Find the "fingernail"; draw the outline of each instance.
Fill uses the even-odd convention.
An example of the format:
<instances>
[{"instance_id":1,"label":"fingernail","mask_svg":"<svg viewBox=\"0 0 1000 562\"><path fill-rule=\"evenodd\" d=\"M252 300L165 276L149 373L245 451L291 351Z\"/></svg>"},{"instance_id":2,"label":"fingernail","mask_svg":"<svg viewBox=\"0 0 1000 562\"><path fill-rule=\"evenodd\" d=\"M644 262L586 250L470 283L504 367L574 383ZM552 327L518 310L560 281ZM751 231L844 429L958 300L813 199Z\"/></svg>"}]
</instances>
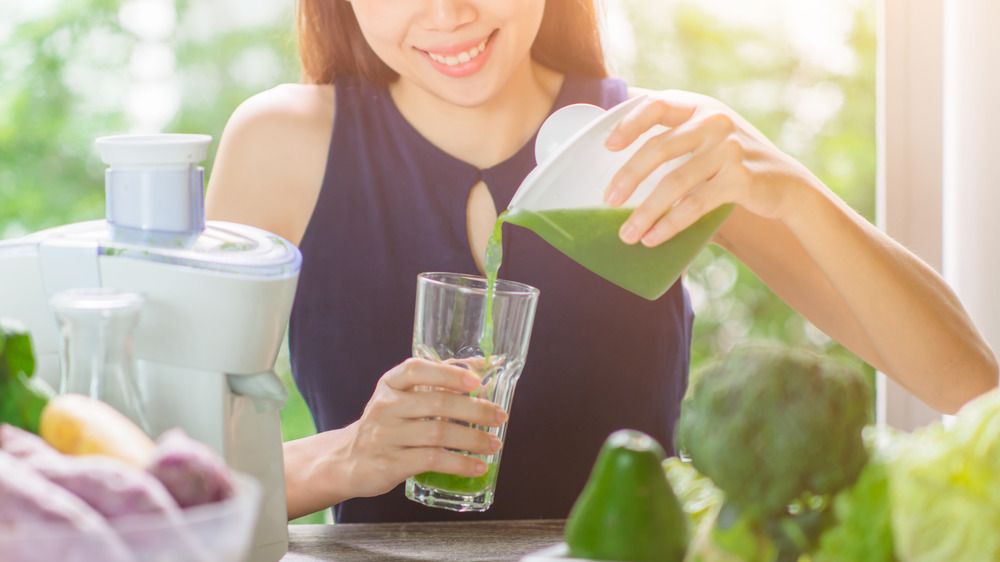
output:
<instances>
[{"instance_id":1,"label":"fingernail","mask_svg":"<svg viewBox=\"0 0 1000 562\"><path fill-rule=\"evenodd\" d=\"M622 227L620 233L620 237L625 243L630 244L635 242L636 233L636 229L634 225L627 223Z\"/></svg>"},{"instance_id":2,"label":"fingernail","mask_svg":"<svg viewBox=\"0 0 1000 562\"><path fill-rule=\"evenodd\" d=\"M490 439L491 451L495 452L501 448L502 444L501 440L495 436L490 435Z\"/></svg>"},{"instance_id":3,"label":"fingernail","mask_svg":"<svg viewBox=\"0 0 1000 562\"><path fill-rule=\"evenodd\" d=\"M474 389L480 386L480 379L475 375L471 373L467 373L464 375L463 384L465 388Z\"/></svg>"},{"instance_id":4,"label":"fingernail","mask_svg":"<svg viewBox=\"0 0 1000 562\"><path fill-rule=\"evenodd\" d=\"M612 132L608 137L605 142L605 147L609 149L613 149L617 148L620 141L617 132Z\"/></svg>"},{"instance_id":5,"label":"fingernail","mask_svg":"<svg viewBox=\"0 0 1000 562\"><path fill-rule=\"evenodd\" d=\"M487 466L485 462L477 459L475 466L475 471L477 476L480 475L485 474L487 470Z\"/></svg>"},{"instance_id":6,"label":"fingernail","mask_svg":"<svg viewBox=\"0 0 1000 562\"><path fill-rule=\"evenodd\" d=\"M605 203L610 206L615 206L619 204L620 192L616 189L612 189L607 192L605 199Z\"/></svg>"},{"instance_id":7,"label":"fingernail","mask_svg":"<svg viewBox=\"0 0 1000 562\"><path fill-rule=\"evenodd\" d=\"M495 420L498 424L502 424L508 420L509 416L505 411L501 409L497 409L495 415Z\"/></svg>"}]
</instances>

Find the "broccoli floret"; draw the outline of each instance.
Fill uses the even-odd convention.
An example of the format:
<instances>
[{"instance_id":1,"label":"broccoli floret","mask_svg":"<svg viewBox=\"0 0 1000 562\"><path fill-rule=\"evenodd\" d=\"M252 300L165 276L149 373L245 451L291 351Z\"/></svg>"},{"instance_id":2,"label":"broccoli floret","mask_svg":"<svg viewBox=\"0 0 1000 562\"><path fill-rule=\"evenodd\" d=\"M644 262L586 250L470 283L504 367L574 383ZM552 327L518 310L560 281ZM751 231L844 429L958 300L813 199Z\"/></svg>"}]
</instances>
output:
<instances>
[{"instance_id":1,"label":"broccoli floret","mask_svg":"<svg viewBox=\"0 0 1000 562\"><path fill-rule=\"evenodd\" d=\"M797 516L827 501L831 495L854 482L869 457L861 435L869 416L870 390L858 370L842 362L807 350L771 344L755 344L739 347L705 369L683 406L678 428L678 441L682 450L691 457L694 467L712 480L742 517L761 522L765 528L779 519Z\"/></svg>"}]
</instances>

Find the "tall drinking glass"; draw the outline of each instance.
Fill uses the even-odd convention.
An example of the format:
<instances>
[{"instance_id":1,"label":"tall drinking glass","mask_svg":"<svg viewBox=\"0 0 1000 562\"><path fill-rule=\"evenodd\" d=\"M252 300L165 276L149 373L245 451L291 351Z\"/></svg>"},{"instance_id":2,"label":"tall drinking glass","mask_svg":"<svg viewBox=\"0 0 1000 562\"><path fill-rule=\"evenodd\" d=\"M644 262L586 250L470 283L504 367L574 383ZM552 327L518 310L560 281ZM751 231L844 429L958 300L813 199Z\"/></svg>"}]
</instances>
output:
<instances>
[{"instance_id":1,"label":"tall drinking glass","mask_svg":"<svg viewBox=\"0 0 1000 562\"><path fill-rule=\"evenodd\" d=\"M539 291L534 287L506 280L497 280L493 290L489 292L486 277L449 273L421 273L418 277L412 352L413 356L463 366L480 377L480 387L469 394L496 403L509 413L516 385L526 358ZM406 497L428 506L459 511L486 511L492 503L502 449L491 455L471 455L485 460L488 469L484 475L472 478L434 472L421 473L407 479L405 489ZM478 427L504 440L507 423L497 427Z\"/></svg>"}]
</instances>

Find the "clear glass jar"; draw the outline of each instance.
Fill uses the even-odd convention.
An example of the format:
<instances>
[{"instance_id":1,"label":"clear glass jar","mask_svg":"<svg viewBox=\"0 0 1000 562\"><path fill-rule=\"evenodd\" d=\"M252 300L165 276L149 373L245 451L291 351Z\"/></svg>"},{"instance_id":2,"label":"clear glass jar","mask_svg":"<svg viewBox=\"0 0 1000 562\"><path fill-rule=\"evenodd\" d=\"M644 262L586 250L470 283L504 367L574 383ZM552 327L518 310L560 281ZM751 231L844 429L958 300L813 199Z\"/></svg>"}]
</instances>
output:
<instances>
[{"instance_id":1,"label":"clear glass jar","mask_svg":"<svg viewBox=\"0 0 1000 562\"><path fill-rule=\"evenodd\" d=\"M132 340L145 299L141 294L104 288L84 288L57 292L49 301L55 314L61 335L61 376L59 393L78 393L104 401L128 417L148 434L150 430L138 379L138 370L132 351Z\"/></svg>"}]
</instances>

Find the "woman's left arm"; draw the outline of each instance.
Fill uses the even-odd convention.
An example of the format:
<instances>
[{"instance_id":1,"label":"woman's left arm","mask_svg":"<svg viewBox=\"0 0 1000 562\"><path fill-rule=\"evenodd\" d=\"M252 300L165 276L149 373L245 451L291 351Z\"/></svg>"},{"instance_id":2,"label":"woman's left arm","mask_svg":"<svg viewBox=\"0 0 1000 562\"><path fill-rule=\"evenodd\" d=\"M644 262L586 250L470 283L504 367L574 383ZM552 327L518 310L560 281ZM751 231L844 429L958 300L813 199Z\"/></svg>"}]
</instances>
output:
<instances>
[{"instance_id":1,"label":"woman's left arm","mask_svg":"<svg viewBox=\"0 0 1000 562\"><path fill-rule=\"evenodd\" d=\"M775 293L823 331L941 412L951 413L972 398L997 385L996 358L952 290L932 268L859 215L798 162L778 149L751 125L719 101L692 93L671 91L656 94L630 113L607 140L609 149L622 149L655 124L669 128L645 143L613 179L605 198L611 206L619 205L659 164L686 154L692 156L664 179L623 225L620 234L625 242L656 246L722 203L735 202L738 206L713 240L747 264Z\"/></svg>"}]
</instances>

